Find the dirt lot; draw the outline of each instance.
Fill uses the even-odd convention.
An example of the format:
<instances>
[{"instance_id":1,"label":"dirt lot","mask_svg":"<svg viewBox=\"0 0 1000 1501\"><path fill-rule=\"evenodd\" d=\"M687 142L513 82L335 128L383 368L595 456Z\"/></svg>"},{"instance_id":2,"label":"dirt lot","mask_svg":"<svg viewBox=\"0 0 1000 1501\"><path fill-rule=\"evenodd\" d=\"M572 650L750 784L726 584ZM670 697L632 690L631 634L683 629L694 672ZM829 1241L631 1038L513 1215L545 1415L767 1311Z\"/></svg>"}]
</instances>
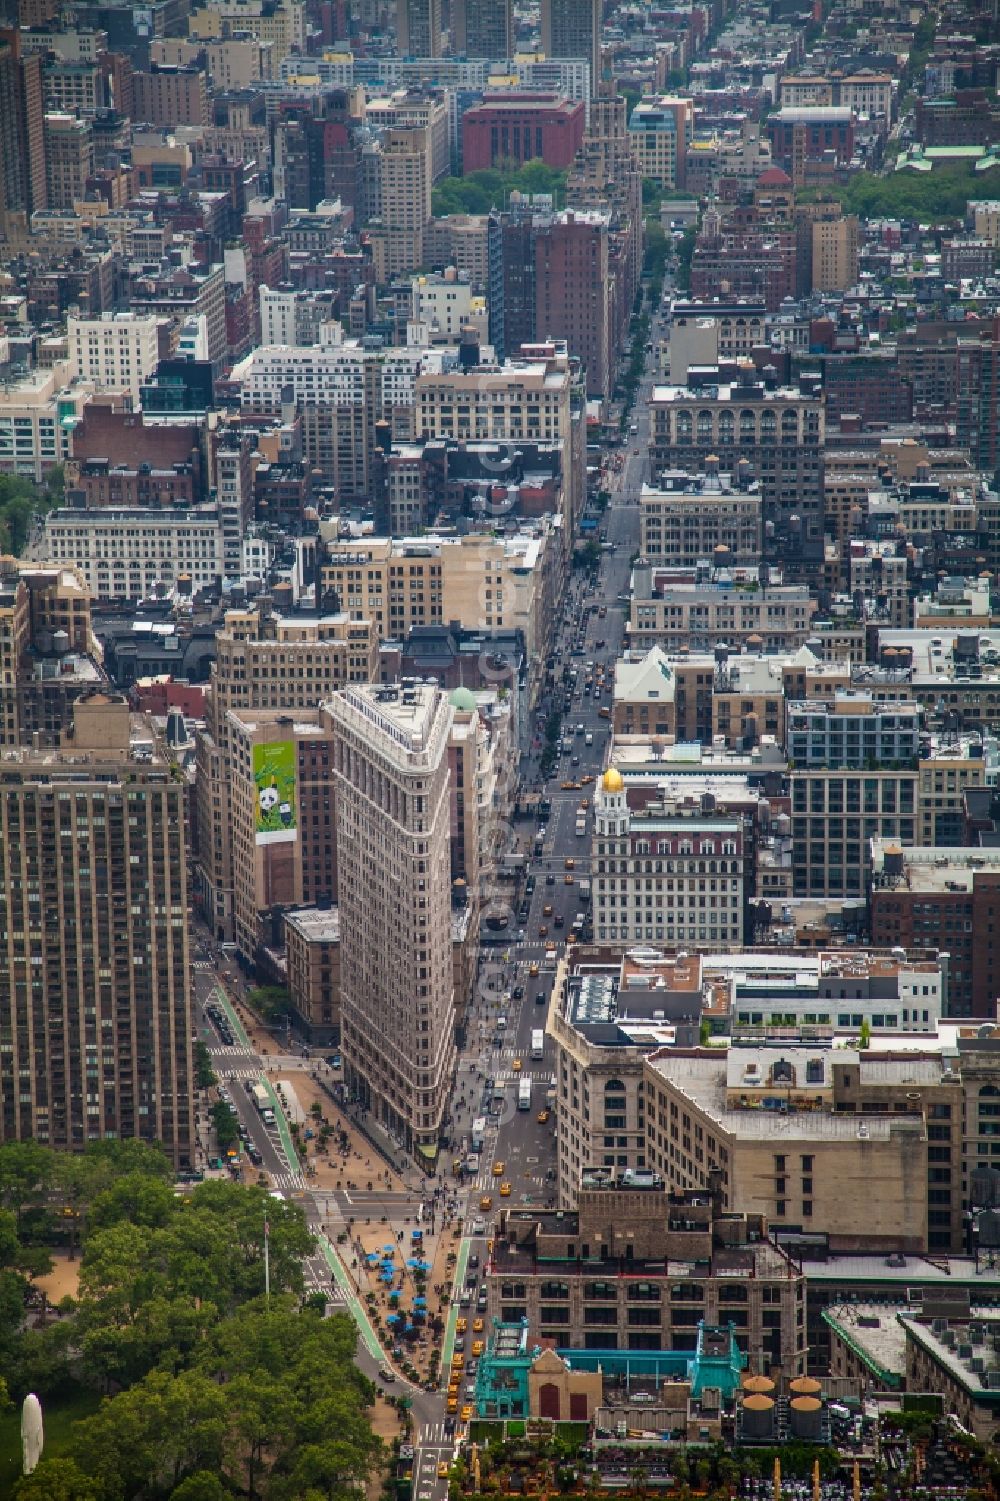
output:
<instances>
[{"instance_id":1,"label":"dirt lot","mask_svg":"<svg viewBox=\"0 0 1000 1501\"><path fill-rule=\"evenodd\" d=\"M76 1297L78 1288L80 1262L78 1257L71 1262L65 1253L54 1253L53 1258L54 1266L51 1273L34 1278L34 1284L45 1292L50 1304L57 1305L65 1296Z\"/></svg>"}]
</instances>

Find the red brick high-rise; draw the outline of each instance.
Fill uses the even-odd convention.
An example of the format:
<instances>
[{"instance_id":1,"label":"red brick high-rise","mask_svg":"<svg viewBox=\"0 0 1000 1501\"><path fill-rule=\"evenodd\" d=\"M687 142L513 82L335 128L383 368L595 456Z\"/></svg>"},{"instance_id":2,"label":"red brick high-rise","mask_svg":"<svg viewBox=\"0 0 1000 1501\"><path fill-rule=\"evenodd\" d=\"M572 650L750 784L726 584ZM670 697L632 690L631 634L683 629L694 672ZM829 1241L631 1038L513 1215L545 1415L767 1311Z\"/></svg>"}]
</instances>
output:
<instances>
[{"instance_id":1,"label":"red brick high-rise","mask_svg":"<svg viewBox=\"0 0 1000 1501\"><path fill-rule=\"evenodd\" d=\"M539 339L561 338L585 366L587 396L602 397L610 393L614 355L612 338L614 289L609 271L609 217L600 213L567 211L545 220L535 220L534 247L535 336Z\"/></svg>"},{"instance_id":2,"label":"red brick high-rise","mask_svg":"<svg viewBox=\"0 0 1000 1501\"><path fill-rule=\"evenodd\" d=\"M467 173L509 163L519 166L529 161L539 160L556 169L568 169L583 142L585 127L585 108L582 100L571 101L557 95L529 94L504 94L486 97L481 104L468 109L462 117L463 171Z\"/></svg>"}]
</instances>

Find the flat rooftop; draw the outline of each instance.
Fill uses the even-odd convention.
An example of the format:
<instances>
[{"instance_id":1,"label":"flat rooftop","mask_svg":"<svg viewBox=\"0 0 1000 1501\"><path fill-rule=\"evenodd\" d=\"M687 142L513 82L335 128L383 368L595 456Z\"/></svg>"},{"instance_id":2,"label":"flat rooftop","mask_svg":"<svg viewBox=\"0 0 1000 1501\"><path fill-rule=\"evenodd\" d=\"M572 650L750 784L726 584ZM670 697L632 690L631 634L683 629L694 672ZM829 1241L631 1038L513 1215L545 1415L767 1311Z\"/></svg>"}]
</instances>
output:
<instances>
[{"instance_id":1,"label":"flat rooftop","mask_svg":"<svg viewBox=\"0 0 1000 1501\"><path fill-rule=\"evenodd\" d=\"M309 942L338 942L340 937L340 923L339 910L336 906L325 909L315 908L304 908L297 911L289 911L285 913L285 923L295 929Z\"/></svg>"},{"instance_id":2,"label":"flat rooftop","mask_svg":"<svg viewBox=\"0 0 1000 1501\"><path fill-rule=\"evenodd\" d=\"M924 1348L948 1374L978 1401L1000 1406L1000 1324L995 1309L984 1309L980 1319L959 1322L951 1319L924 1319L900 1313L899 1319L905 1335Z\"/></svg>"},{"instance_id":3,"label":"flat rooftop","mask_svg":"<svg viewBox=\"0 0 1000 1501\"><path fill-rule=\"evenodd\" d=\"M776 1110L732 1109L727 1102L727 1059L724 1051L712 1056L702 1056L687 1051L683 1054L659 1054L648 1060L649 1066L665 1079L698 1110L713 1120L721 1131L744 1139L840 1141L856 1140L863 1129L868 1140L888 1142L895 1131L905 1126L912 1130L922 1129L913 1117L864 1116L811 1111L791 1111L783 1113Z\"/></svg>"},{"instance_id":4,"label":"flat rooftop","mask_svg":"<svg viewBox=\"0 0 1000 1501\"><path fill-rule=\"evenodd\" d=\"M896 1315L910 1306L902 1303L897 1306L874 1303L849 1303L831 1306L823 1310L823 1318L854 1352L880 1376L899 1379L906 1373L906 1332Z\"/></svg>"}]
</instances>

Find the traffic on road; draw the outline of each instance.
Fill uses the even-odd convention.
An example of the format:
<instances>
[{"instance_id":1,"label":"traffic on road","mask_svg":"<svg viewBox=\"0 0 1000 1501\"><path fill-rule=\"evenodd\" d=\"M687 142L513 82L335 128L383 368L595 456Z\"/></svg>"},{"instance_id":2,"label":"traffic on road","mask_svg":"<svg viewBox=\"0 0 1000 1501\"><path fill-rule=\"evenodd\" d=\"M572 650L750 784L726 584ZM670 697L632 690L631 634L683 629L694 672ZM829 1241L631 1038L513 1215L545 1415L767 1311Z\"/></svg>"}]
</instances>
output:
<instances>
[{"instance_id":1,"label":"traffic on road","mask_svg":"<svg viewBox=\"0 0 1000 1501\"><path fill-rule=\"evenodd\" d=\"M603 511L592 493L587 510L600 545L590 566L572 569L548 655L543 690L533 710L530 739L521 763L519 803L508 921L497 931L484 932L476 985L458 1063L448 1127L450 1144L440 1161L433 1203L463 1217L464 1228L439 1384L428 1390L406 1381L386 1359L333 1241L356 1210L358 1195L314 1188L302 1174L277 1098L271 1099L264 1061L243 1028L226 987L239 996L241 983L227 955L204 944L193 980L201 1033L221 1082L220 1097L235 1118L240 1146L252 1170L265 1172L274 1192L298 1200L320 1241L305 1270L308 1288L325 1291L331 1309L346 1308L359 1326L358 1364L374 1380L408 1399L414 1434L410 1462L417 1501L440 1501L462 1427L471 1419L477 1367L485 1346L487 1301L485 1278L493 1220L499 1209L555 1205L557 1192L554 1128L558 1113L551 1041L545 1031L557 961L567 941L592 937L590 847L595 789L609 756L615 663L623 651L630 570L639 544L638 494L647 473L649 376L640 386L625 447L606 454L599 485L609 496ZM405 1189L366 1194L366 1208L378 1208L389 1227L408 1219L429 1189L415 1169ZM286 1035L284 1051L271 1054L266 1062L287 1070L315 1070L319 1061ZM662 337L662 312L656 313L646 363Z\"/></svg>"}]
</instances>

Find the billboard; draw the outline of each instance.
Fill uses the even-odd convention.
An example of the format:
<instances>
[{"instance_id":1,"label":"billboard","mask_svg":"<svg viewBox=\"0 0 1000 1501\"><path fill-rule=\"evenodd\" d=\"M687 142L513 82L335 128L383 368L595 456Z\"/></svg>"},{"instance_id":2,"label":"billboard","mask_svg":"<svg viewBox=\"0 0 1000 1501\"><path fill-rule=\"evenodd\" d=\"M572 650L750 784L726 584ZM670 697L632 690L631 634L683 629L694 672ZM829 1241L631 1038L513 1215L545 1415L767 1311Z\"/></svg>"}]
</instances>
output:
<instances>
[{"instance_id":1,"label":"billboard","mask_svg":"<svg viewBox=\"0 0 1000 1501\"><path fill-rule=\"evenodd\" d=\"M292 841L297 837L296 782L296 744L292 739L253 745L252 765L257 799L255 830L257 846Z\"/></svg>"}]
</instances>

